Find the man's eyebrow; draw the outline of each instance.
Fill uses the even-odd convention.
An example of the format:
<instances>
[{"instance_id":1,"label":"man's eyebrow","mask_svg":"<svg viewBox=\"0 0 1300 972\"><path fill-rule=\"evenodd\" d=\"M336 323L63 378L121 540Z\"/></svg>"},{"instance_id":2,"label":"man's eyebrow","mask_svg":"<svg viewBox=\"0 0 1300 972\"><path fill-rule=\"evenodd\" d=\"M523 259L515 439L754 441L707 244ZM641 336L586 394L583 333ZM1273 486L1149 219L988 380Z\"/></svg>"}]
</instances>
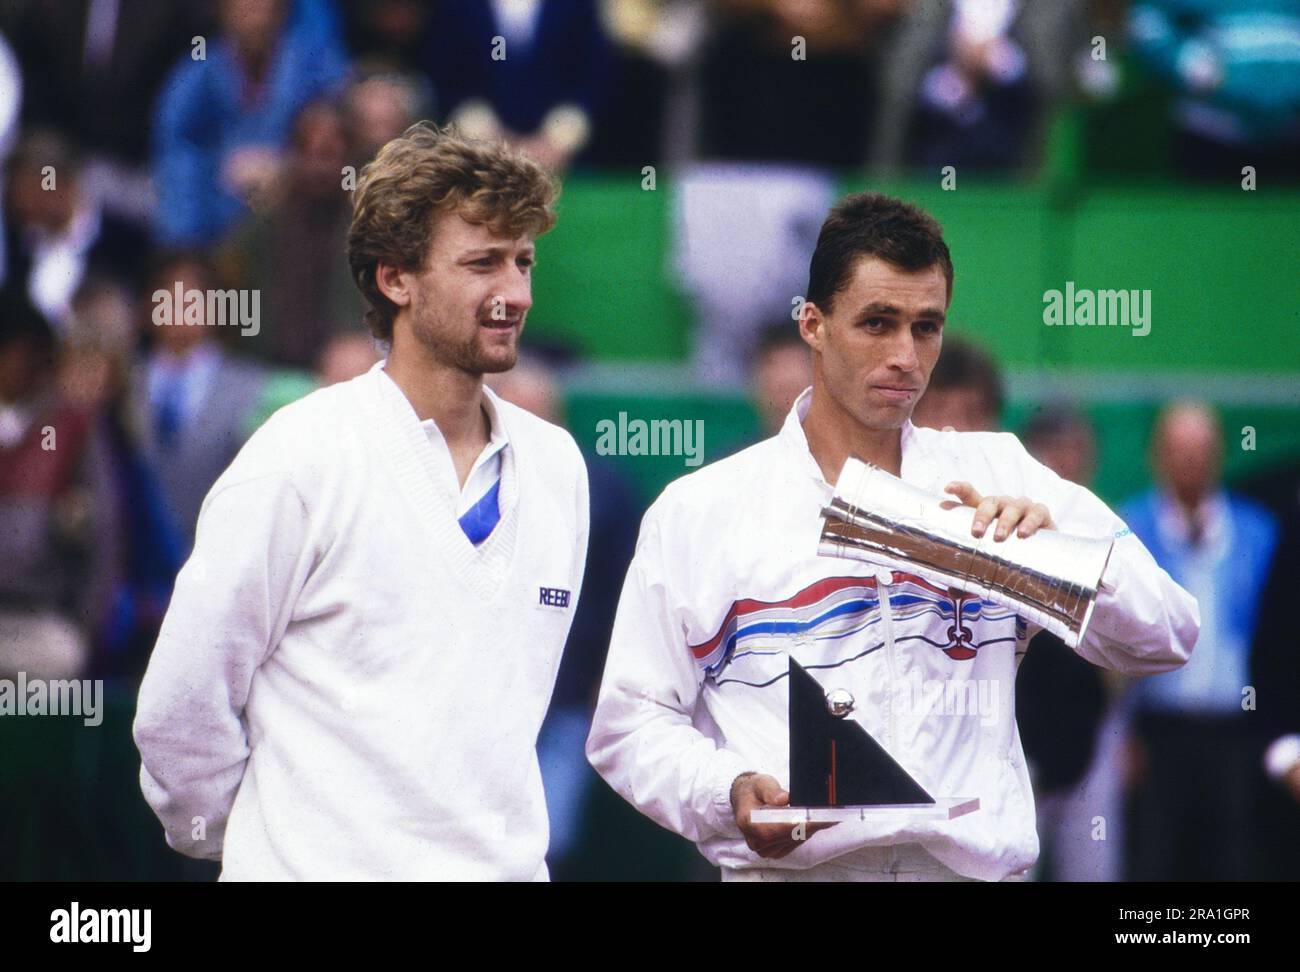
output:
<instances>
[{"instance_id":1,"label":"man's eyebrow","mask_svg":"<svg viewBox=\"0 0 1300 972\"><path fill-rule=\"evenodd\" d=\"M501 245L484 245L470 248L462 252L460 259L471 259L484 256L499 256L507 252L511 248ZM520 256L535 257L535 247L529 246L520 250Z\"/></svg>"},{"instance_id":2,"label":"man's eyebrow","mask_svg":"<svg viewBox=\"0 0 1300 972\"><path fill-rule=\"evenodd\" d=\"M858 320L874 315L897 316L903 316L903 311L895 305L885 302L872 302L864 307L858 314ZM915 315L915 319L923 319L934 320L941 323L946 319L945 311L939 308L933 307L920 309Z\"/></svg>"}]
</instances>

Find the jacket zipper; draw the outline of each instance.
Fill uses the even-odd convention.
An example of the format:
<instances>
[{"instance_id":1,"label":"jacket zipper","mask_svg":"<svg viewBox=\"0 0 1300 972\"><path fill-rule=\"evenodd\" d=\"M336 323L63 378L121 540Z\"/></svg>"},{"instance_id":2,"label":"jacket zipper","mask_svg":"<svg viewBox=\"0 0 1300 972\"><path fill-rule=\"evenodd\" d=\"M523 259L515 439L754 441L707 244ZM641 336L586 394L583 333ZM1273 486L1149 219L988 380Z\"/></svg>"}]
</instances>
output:
<instances>
[{"instance_id":1,"label":"jacket zipper","mask_svg":"<svg viewBox=\"0 0 1300 972\"><path fill-rule=\"evenodd\" d=\"M877 591L881 621L885 639L887 663L889 674L889 740L895 748L898 744L897 721L895 702L897 678L892 612L888 587L892 584L892 572L881 567L876 573ZM898 865L896 844L889 844L889 873L897 873Z\"/></svg>"},{"instance_id":2,"label":"jacket zipper","mask_svg":"<svg viewBox=\"0 0 1300 972\"><path fill-rule=\"evenodd\" d=\"M888 587L892 584L892 573L882 568L876 572L877 589L881 619L887 655L886 654L890 680L889 709L889 728L891 741L897 741L894 697L897 680L893 623Z\"/></svg>"}]
</instances>

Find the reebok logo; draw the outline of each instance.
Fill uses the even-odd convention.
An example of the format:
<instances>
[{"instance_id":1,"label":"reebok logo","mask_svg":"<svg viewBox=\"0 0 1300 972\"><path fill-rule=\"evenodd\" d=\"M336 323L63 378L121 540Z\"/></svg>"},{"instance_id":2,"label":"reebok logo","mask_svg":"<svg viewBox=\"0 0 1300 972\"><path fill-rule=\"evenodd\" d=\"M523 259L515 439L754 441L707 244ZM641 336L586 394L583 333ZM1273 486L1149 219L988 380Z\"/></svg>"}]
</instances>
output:
<instances>
[{"instance_id":1,"label":"reebok logo","mask_svg":"<svg viewBox=\"0 0 1300 972\"><path fill-rule=\"evenodd\" d=\"M552 607L565 608L569 606L571 593L569 590L557 588L539 587L539 605Z\"/></svg>"}]
</instances>

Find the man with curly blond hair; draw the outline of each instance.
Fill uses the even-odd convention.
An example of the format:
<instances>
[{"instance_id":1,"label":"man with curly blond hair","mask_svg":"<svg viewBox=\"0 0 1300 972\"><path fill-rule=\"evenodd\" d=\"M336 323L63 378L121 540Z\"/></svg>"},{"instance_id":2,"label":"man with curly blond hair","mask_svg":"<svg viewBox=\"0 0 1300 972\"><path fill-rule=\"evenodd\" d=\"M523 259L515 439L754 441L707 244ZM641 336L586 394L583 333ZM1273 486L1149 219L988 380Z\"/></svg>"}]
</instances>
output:
<instances>
[{"instance_id":1,"label":"man with curly blond hair","mask_svg":"<svg viewBox=\"0 0 1300 972\"><path fill-rule=\"evenodd\" d=\"M587 478L581 455L569 434L496 397L482 375L512 368L530 302L535 238L553 227L556 184L540 166L500 145L471 141L421 122L383 147L359 178L347 248L354 280L369 304L367 323L389 354L365 375L318 391L274 414L243 449L203 502L194 554L182 571L140 694L134 734L143 758L142 787L175 850L223 861L222 879L402 879L545 880L548 825L535 746L580 588L588 535Z\"/></svg>"}]
</instances>

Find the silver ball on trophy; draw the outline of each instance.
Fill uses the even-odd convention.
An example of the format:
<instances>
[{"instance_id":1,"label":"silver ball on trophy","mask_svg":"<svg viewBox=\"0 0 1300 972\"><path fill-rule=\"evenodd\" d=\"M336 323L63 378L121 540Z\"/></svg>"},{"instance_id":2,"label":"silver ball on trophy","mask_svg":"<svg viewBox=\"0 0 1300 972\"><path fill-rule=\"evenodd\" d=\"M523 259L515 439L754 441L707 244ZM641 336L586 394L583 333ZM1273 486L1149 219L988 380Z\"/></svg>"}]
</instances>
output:
<instances>
[{"instance_id":1,"label":"silver ball on trophy","mask_svg":"<svg viewBox=\"0 0 1300 972\"><path fill-rule=\"evenodd\" d=\"M826 696L826 708L829 713L838 718L845 718L854 710L855 701L851 693L844 689L832 689Z\"/></svg>"}]
</instances>

